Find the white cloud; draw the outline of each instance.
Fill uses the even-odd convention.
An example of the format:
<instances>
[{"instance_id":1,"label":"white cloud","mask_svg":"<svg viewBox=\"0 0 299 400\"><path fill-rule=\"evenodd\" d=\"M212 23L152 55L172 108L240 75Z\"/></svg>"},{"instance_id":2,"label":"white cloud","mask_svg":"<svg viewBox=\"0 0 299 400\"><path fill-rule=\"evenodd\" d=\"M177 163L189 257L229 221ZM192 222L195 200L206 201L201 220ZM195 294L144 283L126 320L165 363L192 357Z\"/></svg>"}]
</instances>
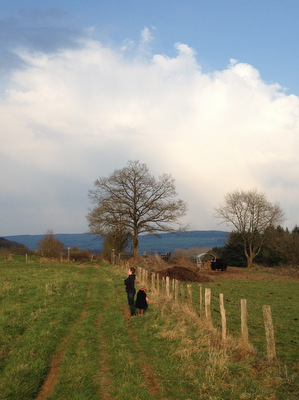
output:
<instances>
[{"instance_id":1,"label":"white cloud","mask_svg":"<svg viewBox=\"0 0 299 400\"><path fill-rule=\"evenodd\" d=\"M149 28L146 27L142 30L141 35L141 44L147 44L153 40L154 38L154 37L151 32Z\"/></svg>"},{"instance_id":2,"label":"white cloud","mask_svg":"<svg viewBox=\"0 0 299 400\"><path fill-rule=\"evenodd\" d=\"M189 203L188 221L193 229L222 229L213 218L213 207L222 202L224 194L237 188L251 189L255 187L266 192L271 201L279 201L288 218L287 224L291 229L297 222L298 177L299 99L293 95L287 96L278 85L267 85L253 66L232 59L226 69L205 74L196 60L194 50L185 44L176 44L177 57L158 54L152 55L150 59L139 58L139 53L129 59L124 53L125 49L113 49L94 41L84 41L79 49L67 49L53 54L31 53L21 50L18 54L26 64L25 68L12 71L10 83L0 98L1 138L0 156L6 173L0 176L1 189L0 206L5 214L5 199L10 198L16 205L2 220L3 234L33 233L45 232L50 227L56 232L79 232L87 229L85 219L88 207L87 192L94 180L124 166L128 159L137 159L148 164L154 174L169 173L175 178L180 196ZM38 214L31 210L30 218L37 220L29 226L24 215L29 210L21 205L32 198L34 204L38 203ZM152 32L145 27L141 36L141 43L146 46L152 39ZM13 230L9 226L10 217L16 219ZM83 201L73 203L77 197ZM71 216L76 216L77 225Z\"/></svg>"}]
</instances>

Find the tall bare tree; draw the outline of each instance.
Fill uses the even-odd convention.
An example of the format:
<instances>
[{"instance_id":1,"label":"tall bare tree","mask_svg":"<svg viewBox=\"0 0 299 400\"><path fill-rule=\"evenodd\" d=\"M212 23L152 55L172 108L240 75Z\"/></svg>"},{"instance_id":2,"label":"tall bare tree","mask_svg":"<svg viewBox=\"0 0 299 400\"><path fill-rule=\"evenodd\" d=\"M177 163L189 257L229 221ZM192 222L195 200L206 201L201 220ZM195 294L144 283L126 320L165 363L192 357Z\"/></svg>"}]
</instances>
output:
<instances>
[{"instance_id":1,"label":"tall bare tree","mask_svg":"<svg viewBox=\"0 0 299 400\"><path fill-rule=\"evenodd\" d=\"M281 223L284 219L283 212L277 204L271 204L265 194L254 189L255 190L243 191L237 190L226 195L223 205L215 209L216 213L216 217L221 219L222 221L231 225L241 234L243 240L244 250L248 267L252 266L253 260L259 253L265 239L265 232L267 228L272 226L274 227Z\"/></svg>"},{"instance_id":2,"label":"tall bare tree","mask_svg":"<svg viewBox=\"0 0 299 400\"><path fill-rule=\"evenodd\" d=\"M170 175L164 174L157 179L151 175L146 164L142 164L138 161L128 161L127 166L122 169L116 170L107 178L99 178L95 183L95 188L89 191L89 197L94 206L88 213L87 218L89 223L90 231L101 236L105 236L110 230L128 232L133 241L133 253L136 258L139 249L138 234L145 233L173 232L182 229L178 222L179 218L185 215L186 211L186 203L177 197L174 180Z\"/></svg>"}]
</instances>

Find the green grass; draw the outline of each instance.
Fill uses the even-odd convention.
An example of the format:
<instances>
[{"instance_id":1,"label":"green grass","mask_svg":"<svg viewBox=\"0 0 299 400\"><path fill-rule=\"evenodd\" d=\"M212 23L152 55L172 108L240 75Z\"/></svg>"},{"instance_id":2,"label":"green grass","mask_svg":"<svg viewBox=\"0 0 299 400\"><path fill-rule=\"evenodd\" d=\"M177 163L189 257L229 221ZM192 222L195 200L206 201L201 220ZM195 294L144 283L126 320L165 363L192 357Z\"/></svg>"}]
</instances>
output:
<instances>
[{"instance_id":1,"label":"green grass","mask_svg":"<svg viewBox=\"0 0 299 400\"><path fill-rule=\"evenodd\" d=\"M129 319L123 280L127 273L116 267L101 265L97 268L90 262L86 268L77 268L73 265L54 263L40 264L32 260L26 263L21 258L0 262L0 399L36 399L51 368L51 360L57 359L57 382L48 395L50 400L125 399L166 399L170 400L217 399L269 399L275 391L276 399L295 399L297 387L293 367L298 357L296 342L296 297L298 293L298 284L273 281L249 282L219 280L208 285L212 290L213 326L220 326L218 299L219 293L224 293L229 333L238 338L240 327L240 298L246 298L248 306L249 339L257 349L256 353L247 358L231 343L224 353L218 333L209 329L204 321L185 307L178 307L149 291L150 306L145 316ZM265 347L261 305L271 304L276 336L279 362L269 366L265 357ZM193 303L198 305L198 285L193 284Z\"/></svg>"},{"instance_id":2,"label":"green grass","mask_svg":"<svg viewBox=\"0 0 299 400\"><path fill-rule=\"evenodd\" d=\"M220 328L221 324L221 317L219 311L219 294L223 292L227 323L227 330L234 335L240 335L241 327L241 310L240 303L241 299L247 299L248 323L249 341L260 351L260 355L266 354L266 345L262 306L267 305L271 306L272 317L275 333L276 350L278 356L281 361L291 367L299 360L299 340L298 317L299 291L299 286L298 282L292 282L268 280L255 281L219 279L219 277L216 282L203 285L203 294L205 286L211 288L212 297L211 302L212 317L214 325ZM193 295L195 308L199 310L199 296L198 285L193 285Z\"/></svg>"}]
</instances>

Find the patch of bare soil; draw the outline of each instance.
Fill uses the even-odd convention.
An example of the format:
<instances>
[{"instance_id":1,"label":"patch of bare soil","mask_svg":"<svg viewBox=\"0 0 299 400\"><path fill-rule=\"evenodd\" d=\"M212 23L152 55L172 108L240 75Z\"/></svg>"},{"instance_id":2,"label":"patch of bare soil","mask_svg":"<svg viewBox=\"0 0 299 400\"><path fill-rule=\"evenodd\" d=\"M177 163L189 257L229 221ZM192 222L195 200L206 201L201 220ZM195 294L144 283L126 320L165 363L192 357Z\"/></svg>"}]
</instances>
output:
<instances>
[{"instance_id":1,"label":"patch of bare soil","mask_svg":"<svg viewBox=\"0 0 299 400\"><path fill-rule=\"evenodd\" d=\"M226 271L222 271L218 270L214 271L210 270L204 270L200 272L202 274L207 277L216 278L220 277L223 279L236 279L256 281L266 280L293 281L299 281L299 271L294 270L290 269L259 267L258 266L248 269L249 268L228 267Z\"/></svg>"},{"instance_id":2,"label":"patch of bare soil","mask_svg":"<svg viewBox=\"0 0 299 400\"><path fill-rule=\"evenodd\" d=\"M160 271L158 271L160 277L164 277L168 276L171 279L176 279L183 282L188 282L186 281L195 282L203 282L201 283L210 282L212 279L207 275L201 274L200 271L195 270L181 266L174 265L166 269L164 269Z\"/></svg>"},{"instance_id":3,"label":"patch of bare soil","mask_svg":"<svg viewBox=\"0 0 299 400\"><path fill-rule=\"evenodd\" d=\"M99 268L99 264L95 263L96 264L89 264L84 263L80 264L75 264L74 266L77 268L88 268L92 267L97 269Z\"/></svg>"},{"instance_id":4,"label":"patch of bare soil","mask_svg":"<svg viewBox=\"0 0 299 400\"><path fill-rule=\"evenodd\" d=\"M202 283L209 282L218 278L225 279L236 279L257 281L264 280L274 280L298 282L299 280L299 270L290 268L271 268L255 266L251 269L234 267L229 266L225 271L217 270L214 271L208 267L198 269L196 265L188 260L181 259L175 264L170 265L165 263L158 268L155 268L155 272L159 273L160 277L164 277L169 276L170 279L177 279L183 282L189 281L192 282L198 282Z\"/></svg>"}]
</instances>

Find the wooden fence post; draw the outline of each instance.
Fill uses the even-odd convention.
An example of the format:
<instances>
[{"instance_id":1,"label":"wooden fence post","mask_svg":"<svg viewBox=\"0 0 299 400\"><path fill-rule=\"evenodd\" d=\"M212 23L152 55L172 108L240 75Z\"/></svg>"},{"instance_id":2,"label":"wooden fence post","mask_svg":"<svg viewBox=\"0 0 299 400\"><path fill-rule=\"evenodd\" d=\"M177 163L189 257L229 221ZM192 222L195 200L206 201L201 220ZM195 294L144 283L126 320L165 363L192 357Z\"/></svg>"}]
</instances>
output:
<instances>
[{"instance_id":1,"label":"wooden fence post","mask_svg":"<svg viewBox=\"0 0 299 400\"><path fill-rule=\"evenodd\" d=\"M146 284L145 283L145 270L146 269L142 268L142 285Z\"/></svg>"},{"instance_id":2,"label":"wooden fence post","mask_svg":"<svg viewBox=\"0 0 299 400\"><path fill-rule=\"evenodd\" d=\"M112 249L111 258L111 264L114 265L115 265L115 249ZM68 252L68 262L69 260L69 250Z\"/></svg>"},{"instance_id":3,"label":"wooden fence post","mask_svg":"<svg viewBox=\"0 0 299 400\"><path fill-rule=\"evenodd\" d=\"M188 296L189 307L192 311L193 306L192 308L192 288L191 284L187 284Z\"/></svg>"},{"instance_id":4,"label":"wooden fence post","mask_svg":"<svg viewBox=\"0 0 299 400\"><path fill-rule=\"evenodd\" d=\"M182 304L183 304L185 300L185 296L184 285L183 283L180 284L181 296L181 300Z\"/></svg>"},{"instance_id":5,"label":"wooden fence post","mask_svg":"<svg viewBox=\"0 0 299 400\"><path fill-rule=\"evenodd\" d=\"M179 282L178 280L174 280L175 287L174 290L174 298L176 303L178 303L178 296Z\"/></svg>"},{"instance_id":6,"label":"wooden fence post","mask_svg":"<svg viewBox=\"0 0 299 400\"><path fill-rule=\"evenodd\" d=\"M274 329L272 320L271 309L269 305L264 305L262 308L263 312L265 331L266 335L267 347L267 357L269 361L271 361L276 358L275 340L274 337Z\"/></svg>"},{"instance_id":7,"label":"wooden fence post","mask_svg":"<svg viewBox=\"0 0 299 400\"><path fill-rule=\"evenodd\" d=\"M159 273L157 273L156 279L157 277L156 281L157 279L157 292L159 296L160 286L159 277Z\"/></svg>"},{"instance_id":8,"label":"wooden fence post","mask_svg":"<svg viewBox=\"0 0 299 400\"><path fill-rule=\"evenodd\" d=\"M222 325L222 339L224 343L226 340L226 314L224 306L224 302L223 295L222 293L219 294L220 304L221 321Z\"/></svg>"},{"instance_id":9,"label":"wooden fence post","mask_svg":"<svg viewBox=\"0 0 299 400\"><path fill-rule=\"evenodd\" d=\"M247 309L247 300L245 299L241 299L241 333L243 342L249 343L248 342L248 333L247 316L248 318Z\"/></svg>"},{"instance_id":10,"label":"wooden fence post","mask_svg":"<svg viewBox=\"0 0 299 400\"><path fill-rule=\"evenodd\" d=\"M145 270L144 273L145 271L144 278L144 284L147 285L148 283L148 271L146 268Z\"/></svg>"},{"instance_id":11,"label":"wooden fence post","mask_svg":"<svg viewBox=\"0 0 299 400\"><path fill-rule=\"evenodd\" d=\"M156 274L152 273L151 278L152 285L152 289L155 290L155 275Z\"/></svg>"},{"instance_id":12,"label":"wooden fence post","mask_svg":"<svg viewBox=\"0 0 299 400\"><path fill-rule=\"evenodd\" d=\"M211 315L211 305L210 307L211 301L211 289L209 288L205 288L205 311L206 319L212 322Z\"/></svg>"},{"instance_id":13,"label":"wooden fence post","mask_svg":"<svg viewBox=\"0 0 299 400\"><path fill-rule=\"evenodd\" d=\"M167 275L166 278L166 293L167 297L170 297L170 290L169 285L170 283L170 279Z\"/></svg>"},{"instance_id":14,"label":"wooden fence post","mask_svg":"<svg viewBox=\"0 0 299 400\"><path fill-rule=\"evenodd\" d=\"M199 295L200 307L199 312L201 318L203 315L203 309L202 294L202 284L199 284Z\"/></svg>"}]
</instances>

